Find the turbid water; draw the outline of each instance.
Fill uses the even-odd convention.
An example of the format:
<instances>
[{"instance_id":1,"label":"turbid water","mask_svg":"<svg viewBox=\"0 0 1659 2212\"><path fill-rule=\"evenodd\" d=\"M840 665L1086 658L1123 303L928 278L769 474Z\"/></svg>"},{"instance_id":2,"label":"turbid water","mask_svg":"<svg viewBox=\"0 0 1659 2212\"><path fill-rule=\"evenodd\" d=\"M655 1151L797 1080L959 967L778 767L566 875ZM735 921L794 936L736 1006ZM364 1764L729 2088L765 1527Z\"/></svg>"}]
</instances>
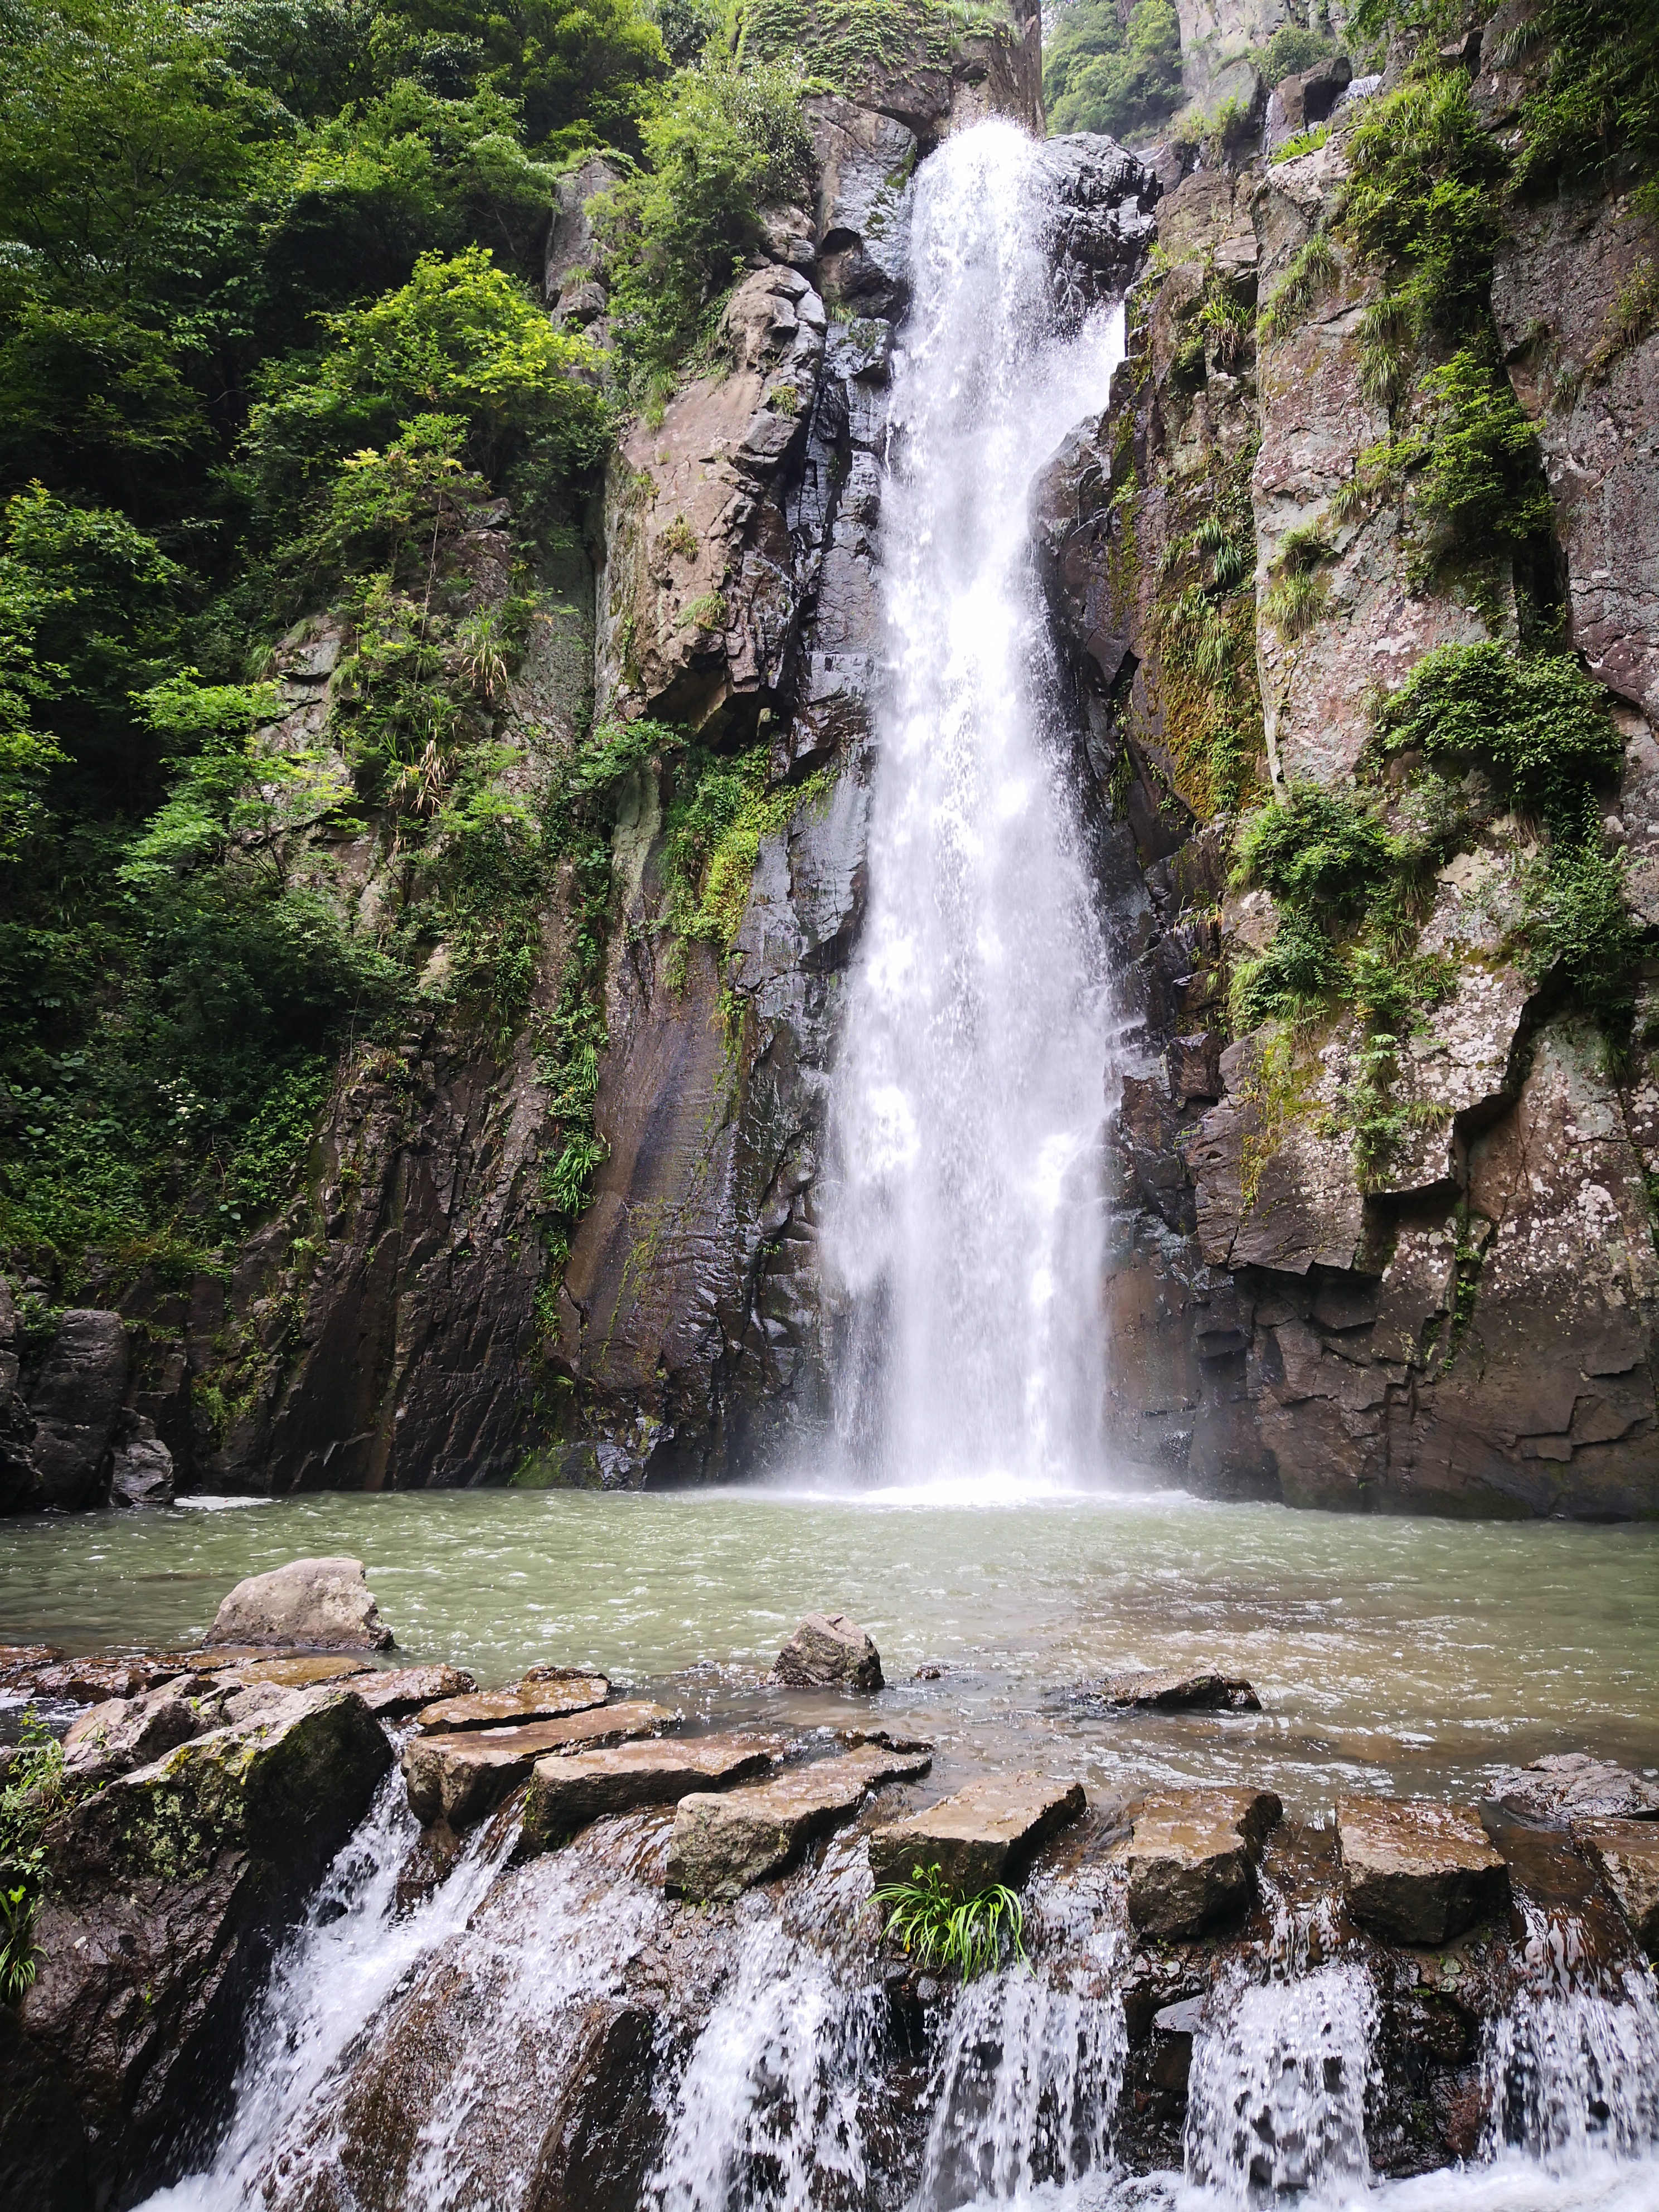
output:
<instances>
[{"instance_id":1,"label":"turbid water","mask_svg":"<svg viewBox=\"0 0 1659 2212\"><path fill-rule=\"evenodd\" d=\"M1583 1747L1643 1765L1659 1762L1659 1529L1337 1517L1158 1495L1079 1493L969 1502L962 1491L849 1494L748 1490L616 1497L508 1492L313 1496L268 1504L0 1523L0 1640L49 1640L76 1650L196 1639L234 1581L295 1555L343 1552L362 1557L403 1653L460 1662L492 1682L540 1661L593 1662L627 1682L665 1687L694 1713L745 1713L772 1699L757 1680L804 1610L840 1606L870 1628L892 1682L883 1711L939 1740L947 1758L1076 1769L1094 1787L1247 1774L1313 1812L1344 1785L1452 1794L1475 1790L1492 1765ZM1115 1667L1201 1663L1249 1675L1264 1702L1261 1716L1101 1722L1071 1718L1057 1694Z\"/></svg>"}]
</instances>

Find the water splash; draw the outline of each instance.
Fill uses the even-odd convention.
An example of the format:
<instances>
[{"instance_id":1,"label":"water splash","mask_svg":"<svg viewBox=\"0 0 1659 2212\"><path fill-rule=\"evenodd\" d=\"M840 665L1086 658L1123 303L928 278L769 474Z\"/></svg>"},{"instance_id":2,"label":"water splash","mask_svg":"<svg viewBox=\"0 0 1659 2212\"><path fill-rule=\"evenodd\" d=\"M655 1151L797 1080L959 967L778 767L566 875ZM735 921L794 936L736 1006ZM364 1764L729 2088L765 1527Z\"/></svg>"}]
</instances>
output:
<instances>
[{"instance_id":1,"label":"water splash","mask_svg":"<svg viewBox=\"0 0 1659 2212\"><path fill-rule=\"evenodd\" d=\"M1362 2195L1368 2171L1364 2124L1376 2014L1376 1996L1368 1974L1358 1966L1340 1964L1300 1978L1243 1986L1216 2026L1194 2038L1185 2144L1188 2173L1223 2204L1246 2207L1272 2197L1352 2185Z\"/></svg>"},{"instance_id":2,"label":"water splash","mask_svg":"<svg viewBox=\"0 0 1659 2212\"><path fill-rule=\"evenodd\" d=\"M1024 1480L1095 1463L1102 1408L1103 1153L1109 999L1106 960L1060 766L1053 650L1032 561L1027 510L1034 475L1071 426L1103 406L1122 347L1121 312L1097 315L1068 337L1056 329L1044 234L1053 201L1039 147L1010 123L990 122L949 139L919 173L912 234L913 308L895 368L892 422L898 462L885 484L881 554L891 684L879 717L869 854L870 901L832 1099L824 1259L844 1310L836 1412L840 1441L859 1471L899 1482L997 1471Z\"/></svg>"},{"instance_id":3,"label":"water splash","mask_svg":"<svg viewBox=\"0 0 1659 2212\"><path fill-rule=\"evenodd\" d=\"M1632 1966L1616 1976L1587 1976L1572 1921L1559 1922L1524 1899L1528 1984L1488 2034L1484 2057L1489 2115L1486 2155L1516 2146L1552 2173L1583 2173L1608 2155L1626 2160L1659 2148L1659 2007L1651 1975Z\"/></svg>"},{"instance_id":4,"label":"water splash","mask_svg":"<svg viewBox=\"0 0 1659 2212\"><path fill-rule=\"evenodd\" d=\"M465 1923L487 1892L511 1838L478 1832L448 1878L410 1911L398 1909L398 1875L418 1835L400 1768L395 1764L381 1784L369 1814L337 1856L311 1900L304 1921L280 1951L250 2029L245 2058L236 2079L232 2123L209 2167L151 2197L143 2212L228 2212L256 2199L270 2159L285 2145L307 2142L313 2163L337 2136L331 2109L337 2063L411 1968Z\"/></svg>"}]
</instances>

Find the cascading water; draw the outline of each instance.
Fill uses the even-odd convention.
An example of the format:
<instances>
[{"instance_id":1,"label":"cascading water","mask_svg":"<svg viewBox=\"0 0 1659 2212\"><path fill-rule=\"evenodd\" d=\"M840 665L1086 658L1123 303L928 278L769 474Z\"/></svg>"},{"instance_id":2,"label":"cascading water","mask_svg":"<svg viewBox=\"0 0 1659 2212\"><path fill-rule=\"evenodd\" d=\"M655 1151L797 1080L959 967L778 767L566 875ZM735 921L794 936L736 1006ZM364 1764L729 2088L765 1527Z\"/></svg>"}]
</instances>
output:
<instances>
[{"instance_id":1,"label":"cascading water","mask_svg":"<svg viewBox=\"0 0 1659 2212\"><path fill-rule=\"evenodd\" d=\"M1023 1482L1073 1477L1095 1462L1103 1390L1100 1294L1109 979L1060 766L1053 652L1031 558L1027 506L1035 473L1072 426L1103 406L1122 344L1121 311L1101 310L1069 332L1056 319L1045 240L1053 198L1039 147L1012 125L993 121L947 141L919 173L912 227L913 306L895 367L892 419L896 461L884 489L881 545L890 685L878 719L866 923L849 994L830 1119L834 1171L823 1249L846 1309L838 1372L837 1429L851 1463L892 1480L1001 1475Z\"/></svg>"}]
</instances>

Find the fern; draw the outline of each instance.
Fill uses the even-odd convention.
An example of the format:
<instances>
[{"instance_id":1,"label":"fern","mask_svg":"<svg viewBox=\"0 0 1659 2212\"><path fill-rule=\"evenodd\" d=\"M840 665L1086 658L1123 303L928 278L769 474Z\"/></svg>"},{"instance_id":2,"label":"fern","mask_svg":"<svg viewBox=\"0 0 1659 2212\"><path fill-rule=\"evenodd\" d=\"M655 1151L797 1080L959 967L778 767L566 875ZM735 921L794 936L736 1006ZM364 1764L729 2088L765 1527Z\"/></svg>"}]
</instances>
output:
<instances>
[{"instance_id":1,"label":"fern","mask_svg":"<svg viewBox=\"0 0 1659 2212\"><path fill-rule=\"evenodd\" d=\"M929 1868L914 1865L910 1881L885 1885L876 1889L872 1901L889 1911L884 1933L927 1968L958 1969L964 1984L1000 1963L1006 1948L1022 1962L1027 1959L1023 1940L1024 1917L1023 1905L1013 1889L997 1883L969 1898L957 1898L946 1885L937 1863Z\"/></svg>"}]
</instances>

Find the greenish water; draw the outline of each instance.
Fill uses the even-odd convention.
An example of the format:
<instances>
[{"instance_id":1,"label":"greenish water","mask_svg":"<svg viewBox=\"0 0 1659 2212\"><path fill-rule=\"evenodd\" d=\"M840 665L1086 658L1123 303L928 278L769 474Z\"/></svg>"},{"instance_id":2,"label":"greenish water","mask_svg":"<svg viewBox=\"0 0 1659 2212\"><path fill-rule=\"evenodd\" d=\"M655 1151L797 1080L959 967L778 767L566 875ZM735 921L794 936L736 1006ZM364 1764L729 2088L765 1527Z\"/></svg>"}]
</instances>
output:
<instances>
[{"instance_id":1,"label":"greenish water","mask_svg":"<svg viewBox=\"0 0 1659 2212\"><path fill-rule=\"evenodd\" d=\"M945 1772L969 1760L1075 1771L1097 1789L1246 1775L1313 1811L1345 1787L1474 1791L1493 1765L1581 1747L1646 1767L1659 1765L1659 1529L1338 1517L1156 1497L899 1492L849 1496L756 1490L630 1496L486 1492L313 1496L265 1504L0 1522L0 1641L51 1641L73 1651L195 1641L233 1582L295 1556L343 1552L361 1557L404 1658L453 1660L495 1682L537 1661L590 1662L712 1718L772 1713L842 1723L861 1716L842 1699L782 1698L757 1679L804 1610L843 1608L876 1638L892 1686L879 1705L882 1723L937 1737ZM1115 1667L1201 1663L1249 1675L1263 1699L1262 1715L1080 1723L1055 1693ZM946 1670L936 1681L912 1679L925 1662Z\"/></svg>"}]
</instances>

